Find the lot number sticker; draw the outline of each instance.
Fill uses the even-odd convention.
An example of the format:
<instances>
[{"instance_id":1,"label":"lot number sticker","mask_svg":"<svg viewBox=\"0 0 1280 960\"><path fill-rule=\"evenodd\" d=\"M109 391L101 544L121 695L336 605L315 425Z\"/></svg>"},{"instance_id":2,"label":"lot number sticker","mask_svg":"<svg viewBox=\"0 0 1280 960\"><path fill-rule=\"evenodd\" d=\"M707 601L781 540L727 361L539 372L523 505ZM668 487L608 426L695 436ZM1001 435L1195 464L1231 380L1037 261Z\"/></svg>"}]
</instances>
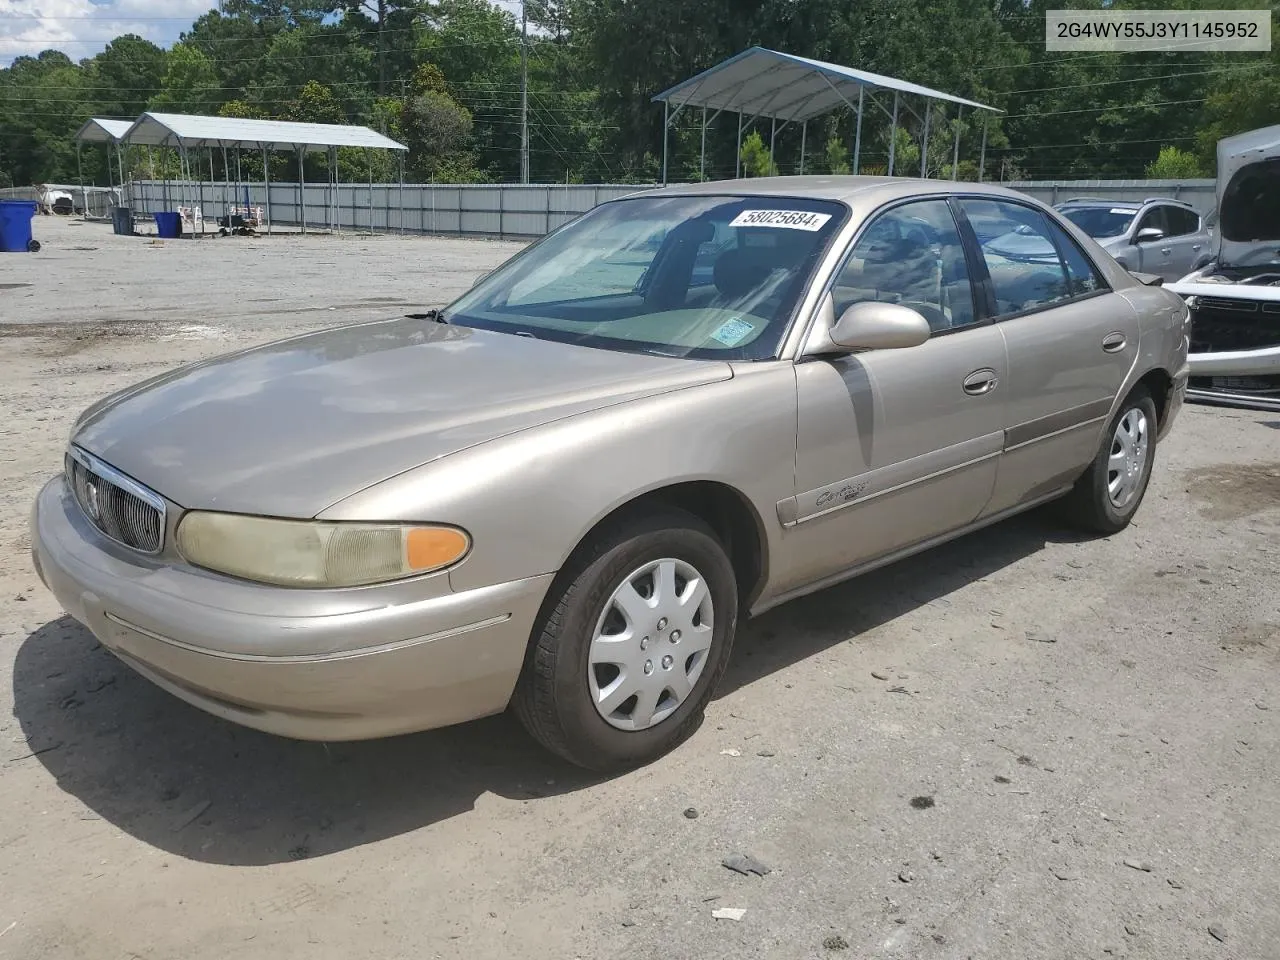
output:
<instances>
[{"instance_id":1,"label":"lot number sticker","mask_svg":"<svg viewBox=\"0 0 1280 960\"><path fill-rule=\"evenodd\" d=\"M831 214L794 210L745 210L736 216L729 226L734 227L765 227L795 229L813 232L820 230L831 218Z\"/></svg>"}]
</instances>

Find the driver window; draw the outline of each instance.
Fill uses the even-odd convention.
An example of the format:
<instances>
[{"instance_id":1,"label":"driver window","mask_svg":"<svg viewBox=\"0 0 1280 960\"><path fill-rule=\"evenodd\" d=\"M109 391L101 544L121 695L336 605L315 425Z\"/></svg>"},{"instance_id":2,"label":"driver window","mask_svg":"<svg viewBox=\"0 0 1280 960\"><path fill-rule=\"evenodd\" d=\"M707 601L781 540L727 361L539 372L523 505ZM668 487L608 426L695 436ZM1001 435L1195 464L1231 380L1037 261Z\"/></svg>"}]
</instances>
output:
<instances>
[{"instance_id":1,"label":"driver window","mask_svg":"<svg viewBox=\"0 0 1280 960\"><path fill-rule=\"evenodd\" d=\"M868 301L896 303L916 310L925 317L935 335L975 323L972 289L962 244L951 209L943 199L910 202L890 209L871 222L851 250L835 281L833 296L837 318L853 303Z\"/></svg>"}]
</instances>

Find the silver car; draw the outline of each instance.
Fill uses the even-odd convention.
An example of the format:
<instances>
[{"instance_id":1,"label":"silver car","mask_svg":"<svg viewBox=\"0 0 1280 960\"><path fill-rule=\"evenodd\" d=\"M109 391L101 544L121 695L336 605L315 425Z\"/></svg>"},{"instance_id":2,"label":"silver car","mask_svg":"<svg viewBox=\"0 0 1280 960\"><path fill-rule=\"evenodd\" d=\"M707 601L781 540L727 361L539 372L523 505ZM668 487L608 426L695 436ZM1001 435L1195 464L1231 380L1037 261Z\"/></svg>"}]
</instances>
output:
<instances>
[{"instance_id":1,"label":"silver car","mask_svg":"<svg viewBox=\"0 0 1280 960\"><path fill-rule=\"evenodd\" d=\"M1175 280L1212 259L1214 246L1212 233L1194 207L1176 199L1155 197L1136 202L1081 198L1061 202L1055 207L1063 216L1095 240L1124 267L1132 272L1152 274L1169 281Z\"/></svg>"},{"instance_id":2,"label":"silver car","mask_svg":"<svg viewBox=\"0 0 1280 960\"><path fill-rule=\"evenodd\" d=\"M1026 197L991 186L878 178L753 179L668 188L604 204L510 259L444 310L308 334L173 371L95 404L73 426L64 470L40 492L32 518L35 565L64 608L129 665L190 704L250 727L310 740L369 738L436 727L513 709L536 739L572 762L606 771L643 763L669 750L694 730L729 658L738 620L1060 497L1066 518L1104 535L1125 528L1144 497L1158 442L1171 427L1185 394L1188 310L1181 298L1134 278L1066 220ZM1038 231L1060 256L1032 264L981 250L967 216L981 206Z\"/></svg>"}]
</instances>

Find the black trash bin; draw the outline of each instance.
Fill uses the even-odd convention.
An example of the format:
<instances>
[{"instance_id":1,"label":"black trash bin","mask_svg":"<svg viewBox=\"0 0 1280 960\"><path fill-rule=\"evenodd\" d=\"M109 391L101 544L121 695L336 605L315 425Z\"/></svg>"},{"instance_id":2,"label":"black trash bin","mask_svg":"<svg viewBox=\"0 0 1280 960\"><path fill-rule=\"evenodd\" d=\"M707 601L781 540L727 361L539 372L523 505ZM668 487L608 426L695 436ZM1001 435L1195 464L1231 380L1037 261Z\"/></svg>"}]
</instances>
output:
<instances>
[{"instance_id":1,"label":"black trash bin","mask_svg":"<svg viewBox=\"0 0 1280 960\"><path fill-rule=\"evenodd\" d=\"M134 223L131 208L118 206L112 208L113 226L113 230L114 234L119 235L132 236L134 232Z\"/></svg>"}]
</instances>

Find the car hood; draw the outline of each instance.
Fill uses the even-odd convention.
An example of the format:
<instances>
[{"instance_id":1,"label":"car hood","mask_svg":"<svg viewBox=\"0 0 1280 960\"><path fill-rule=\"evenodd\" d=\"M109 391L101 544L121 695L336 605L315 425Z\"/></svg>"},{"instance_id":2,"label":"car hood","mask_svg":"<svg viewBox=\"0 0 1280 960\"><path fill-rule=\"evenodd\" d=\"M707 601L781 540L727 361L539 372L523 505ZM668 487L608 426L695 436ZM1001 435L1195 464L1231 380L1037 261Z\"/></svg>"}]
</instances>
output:
<instances>
[{"instance_id":1,"label":"car hood","mask_svg":"<svg viewBox=\"0 0 1280 960\"><path fill-rule=\"evenodd\" d=\"M729 364L602 350L408 318L330 329L220 357L155 378L92 406L73 430L73 442L181 506L286 517L309 517L369 485L475 444L609 404L732 377Z\"/></svg>"},{"instance_id":2,"label":"car hood","mask_svg":"<svg viewBox=\"0 0 1280 960\"><path fill-rule=\"evenodd\" d=\"M1218 263L1226 267L1248 267L1280 263L1280 124L1224 139L1217 144L1217 172L1218 230L1221 237Z\"/></svg>"}]
</instances>

